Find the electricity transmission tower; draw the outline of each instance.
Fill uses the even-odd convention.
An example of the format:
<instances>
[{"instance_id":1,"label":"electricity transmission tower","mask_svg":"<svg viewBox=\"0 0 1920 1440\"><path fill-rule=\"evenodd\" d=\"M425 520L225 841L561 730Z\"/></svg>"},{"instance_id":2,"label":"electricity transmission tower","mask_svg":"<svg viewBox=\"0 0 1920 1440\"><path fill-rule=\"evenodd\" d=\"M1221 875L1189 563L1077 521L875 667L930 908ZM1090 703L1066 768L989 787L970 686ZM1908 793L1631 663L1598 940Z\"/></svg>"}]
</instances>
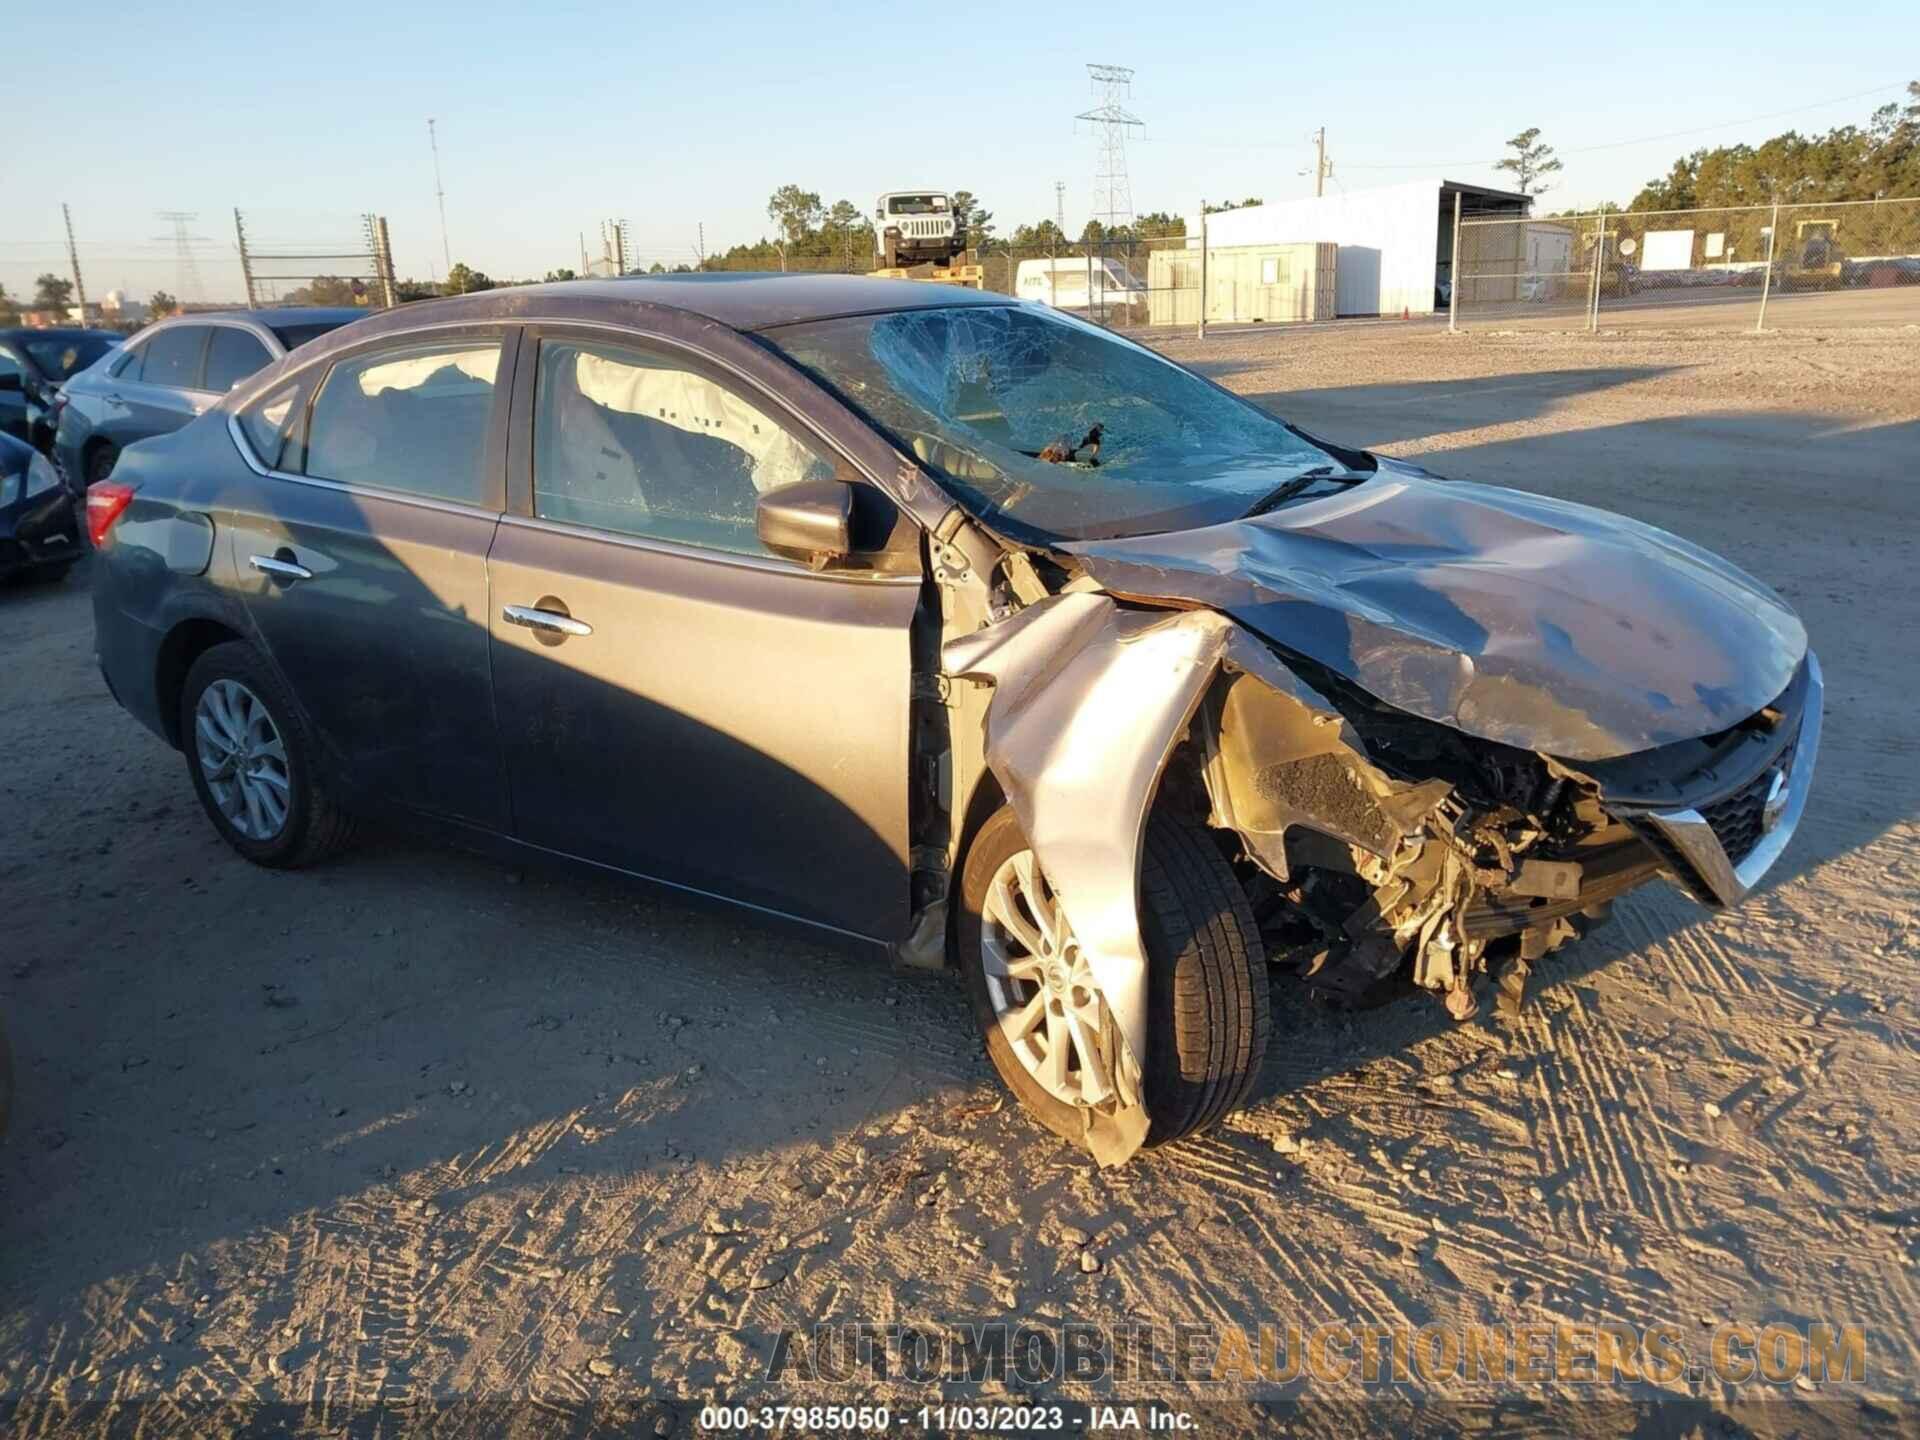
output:
<instances>
[{"instance_id":1,"label":"electricity transmission tower","mask_svg":"<svg viewBox=\"0 0 1920 1440\"><path fill-rule=\"evenodd\" d=\"M1064 200L1065 184L1064 180L1056 180L1054 188L1056 193L1056 226L1063 238L1066 237L1064 209Z\"/></svg>"},{"instance_id":2,"label":"electricity transmission tower","mask_svg":"<svg viewBox=\"0 0 1920 1440\"><path fill-rule=\"evenodd\" d=\"M451 271L450 247L447 230L444 202L444 194L437 143L436 121L430 116L427 121L435 175L436 195L443 245L443 258L447 272Z\"/></svg>"},{"instance_id":3,"label":"electricity transmission tower","mask_svg":"<svg viewBox=\"0 0 1920 1440\"><path fill-rule=\"evenodd\" d=\"M193 247L206 238L189 233L188 226L199 218L197 212L156 211L157 218L170 223L172 227L171 239L175 245L177 298L183 307L190 300L204 300Z\"/></svg>"},{"instance_id":4,"label":"electricity transmission tower","mask_svg":"<svg viewBox=\"0 0 1920 1440\"><path fill-rule=\"evenodd\" d=\"M1126 150L1128 130L1140 128L1144 123L1127 108L1134 71L1130 67L1096 64L1087 64L1095 106L1075 118L1095 125L1099 141L1094 175L1093 214L1103 217L1108 231L1131 225L1134 217Z\"/></svg>"}]
</instances>

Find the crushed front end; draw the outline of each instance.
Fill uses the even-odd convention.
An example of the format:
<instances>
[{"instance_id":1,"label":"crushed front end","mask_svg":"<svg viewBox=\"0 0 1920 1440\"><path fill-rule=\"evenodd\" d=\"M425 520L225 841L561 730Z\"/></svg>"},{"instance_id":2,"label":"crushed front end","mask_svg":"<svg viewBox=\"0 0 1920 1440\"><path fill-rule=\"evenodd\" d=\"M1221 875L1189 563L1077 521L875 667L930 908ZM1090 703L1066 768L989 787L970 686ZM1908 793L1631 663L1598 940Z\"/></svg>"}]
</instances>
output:
<instances>
[{"instance_id":1,"label":"crushed front end","mask_svg":"<svg viewBox=\"0 0 1920 1440\"><path fill-rule=\"evenodd\" d=\"M1332 999L1359 1005L1389 995L1404 979L1441 994L1456 1019L1475 1013L1474 974L1495 974L1504 1006L1518 1006L1531 964L1607 917L1613 900L1660 874L1711 907L1732 904L1753 888L1784 848L1804 807L1819 739L1822 685L1811 653L1777 701L1719 734L1601 762L1572 762L1474 737L1389 707L1327 670L1292 658L1288 664L1338 712L1339 724L1304 713L1295 700L1244 674L1216 688L1196 719L1195 740L1209 821L1239 842L1248 866L1247 886L1273 958Z\"/></svg>"}]
</instances>

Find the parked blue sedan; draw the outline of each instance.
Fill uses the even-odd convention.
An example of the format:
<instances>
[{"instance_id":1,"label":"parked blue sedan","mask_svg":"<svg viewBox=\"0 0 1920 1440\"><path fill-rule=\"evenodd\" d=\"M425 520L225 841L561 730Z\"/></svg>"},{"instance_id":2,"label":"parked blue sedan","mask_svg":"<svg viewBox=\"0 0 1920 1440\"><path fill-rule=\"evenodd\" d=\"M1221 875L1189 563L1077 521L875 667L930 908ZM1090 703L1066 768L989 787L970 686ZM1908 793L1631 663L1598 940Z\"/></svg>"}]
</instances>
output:
<instances>
[{"instance_id":1,"label":"parked blue sedan","mask_svg":"<svg viewBox=\"0 0 1920 1440\"><path fill-rule=\"evenodd\" d=\"M77 492L108 475L123 448L134 441L176 430L215 404L235 386L304 343L370 313L362 308L285 307L272 309L188 314L162 321L137 334L119 354L74 376L64 387L52 454L70 486Z\"/></svg>"}]
</instances>

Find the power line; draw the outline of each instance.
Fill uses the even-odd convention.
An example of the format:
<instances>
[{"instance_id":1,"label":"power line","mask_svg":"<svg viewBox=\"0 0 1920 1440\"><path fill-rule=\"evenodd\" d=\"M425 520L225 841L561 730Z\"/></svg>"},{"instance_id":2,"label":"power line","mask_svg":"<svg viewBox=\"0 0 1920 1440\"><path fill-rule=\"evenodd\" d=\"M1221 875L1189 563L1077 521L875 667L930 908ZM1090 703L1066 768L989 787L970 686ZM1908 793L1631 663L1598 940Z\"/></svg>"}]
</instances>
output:
<instances>
[{"instance_id":1,"label":"power line","mask_svg":"<svg viewBox=\"0 0 1920 1440\"><path fill-rule=\"evenodd\" d=\"M1907 81L1897 81L1795 107L1737 120L1727 121L1654 135L1579 147L1559 148L1556 153L1566 155L1593 153L1655 143L1767 121L1907 87ZM1372 170L1438 170L1492 165L1505 156L1466 160L1399 162L1388 164L1348 164L1349 169ZM1286 143L1254 141L1244 142L1215 142L1163 137L1144 142L1192 148L1231 150L1273 150L1294 148Z\"/></svg>"}]
</instances>

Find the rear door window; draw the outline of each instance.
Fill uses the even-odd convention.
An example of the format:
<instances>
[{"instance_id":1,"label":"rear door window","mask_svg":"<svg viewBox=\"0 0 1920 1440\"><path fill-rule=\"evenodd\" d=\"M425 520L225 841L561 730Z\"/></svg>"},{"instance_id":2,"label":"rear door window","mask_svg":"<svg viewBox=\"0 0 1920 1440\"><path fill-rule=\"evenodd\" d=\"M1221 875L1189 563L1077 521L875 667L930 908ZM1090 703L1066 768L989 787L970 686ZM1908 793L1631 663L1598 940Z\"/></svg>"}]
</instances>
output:
<instances>
[{"instance_id":1,"label":"rear door window","mask_svg":"<svg viewBox=\"0 0 1920 1440\"><path fill-rule=\"evenodd\" d=\"M244 330L228 326L219 326L212 329L207 352L205 378L203 388L213 393L225 393L271 362L271 357L265 347L256 337Z\"/></svg>"},{"instance_id":2,"label":"rear door window","mask_svg":"<svg viewBox=\"0 0 1920 1440\"><path fill-rule=\"evenodd\" d=\"M206 326L180 326L158 332L146 343L144 363L139 377L144 383L175 389L198 389L201 385L202 362L209 331Z\"/></svg>"},{"instance_id":3,"label":"rear door window","mask_svg":"<svg viewBox=\"0 0 1920 1440\"><path fill-rule=\"evenodd\" d=\"M341 360L331 368L314 404L308 426L305 473L314 477L485 506L494 488L482 472L502 345L495 336L395 345Z\"/></svg>"}]
</instances>

